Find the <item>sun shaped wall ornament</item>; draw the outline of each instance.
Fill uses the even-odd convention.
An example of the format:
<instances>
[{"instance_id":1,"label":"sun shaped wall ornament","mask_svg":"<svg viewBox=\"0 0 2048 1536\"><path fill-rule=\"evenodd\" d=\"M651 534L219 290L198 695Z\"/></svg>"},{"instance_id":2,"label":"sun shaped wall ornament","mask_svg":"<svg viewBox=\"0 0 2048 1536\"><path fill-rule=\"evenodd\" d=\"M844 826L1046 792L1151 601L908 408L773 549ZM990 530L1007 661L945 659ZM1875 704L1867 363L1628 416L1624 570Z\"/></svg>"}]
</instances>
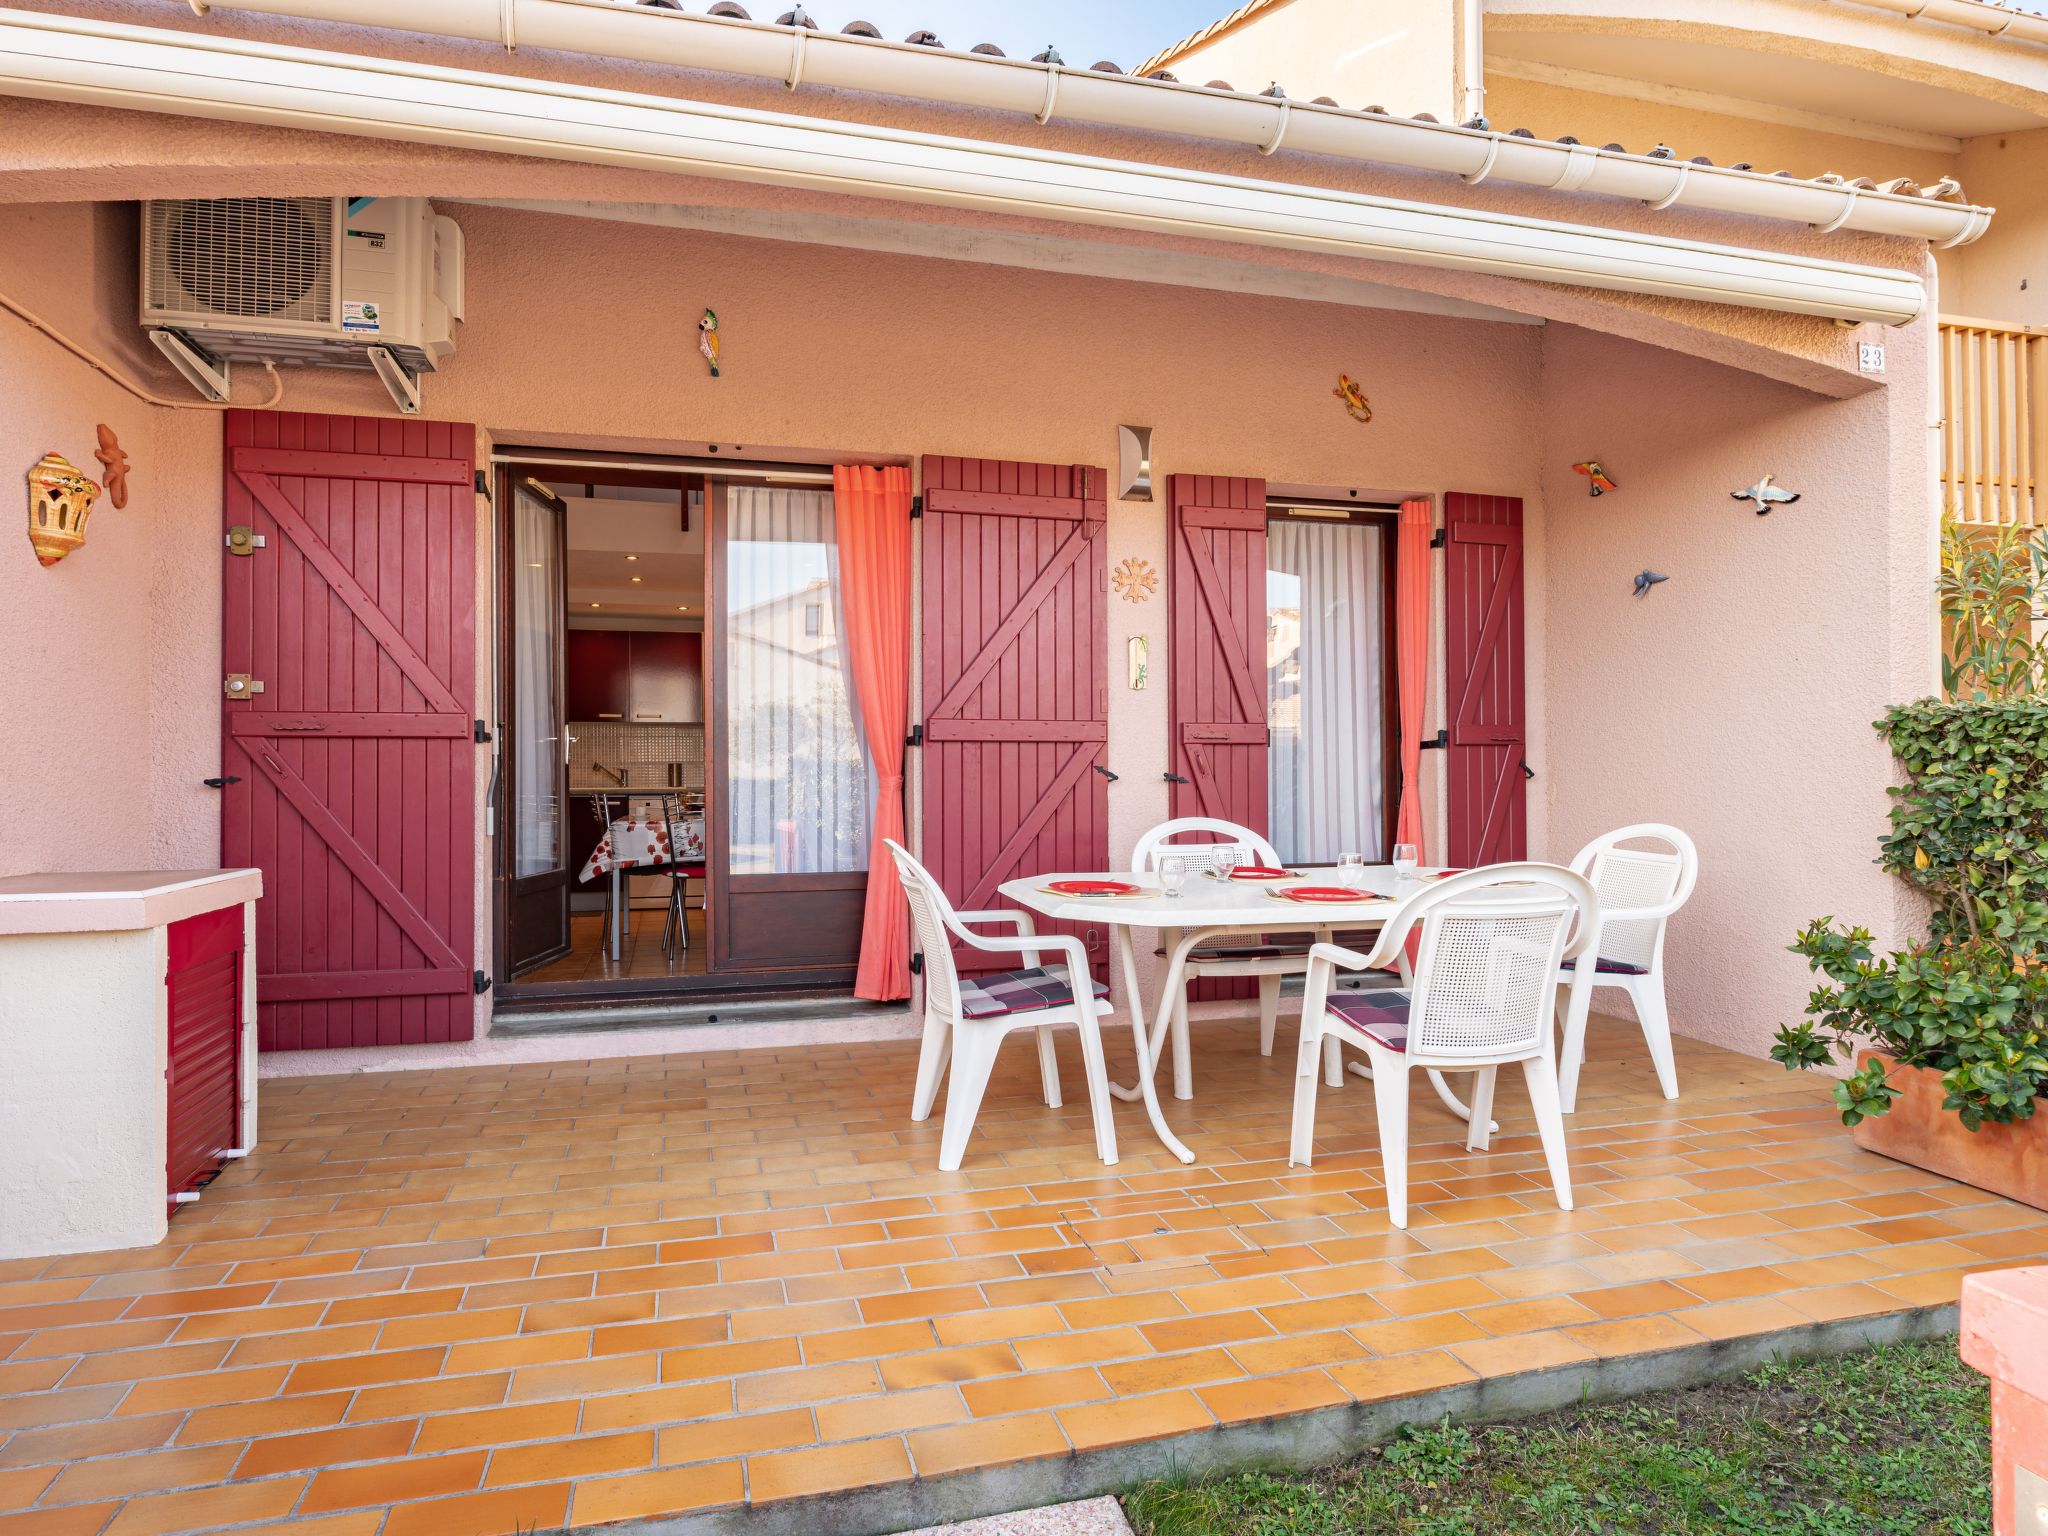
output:
<instances>
[{"instance_id":1,"label":"sun shaped wall ornament","mask_svg":"<svg viewBox=\"0 0 2048 1536\"><path fill-rule=\"evenodd\" d=\"M1119 594L1128 602L1142 603L1150 600L1158 586L1158 574L1150 562L1136 557L1129 557L1120 563L1112 573L1112 580Z\"/></svg>"}]
</instances>

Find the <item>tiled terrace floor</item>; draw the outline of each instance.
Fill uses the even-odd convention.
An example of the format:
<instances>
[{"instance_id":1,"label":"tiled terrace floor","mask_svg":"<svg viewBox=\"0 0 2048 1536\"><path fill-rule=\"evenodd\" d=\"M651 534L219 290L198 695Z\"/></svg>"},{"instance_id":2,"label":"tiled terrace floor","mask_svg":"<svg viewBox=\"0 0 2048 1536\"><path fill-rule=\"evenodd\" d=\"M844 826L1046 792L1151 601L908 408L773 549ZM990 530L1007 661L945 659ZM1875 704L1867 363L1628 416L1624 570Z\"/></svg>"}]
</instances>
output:
<instances>
[{"instance_id":1,"label":"tiled terrace floor","mask_svg":"<svg viewBox=\"0 0 2048 1536\"><path fill-rule=\"evenodd\" d=\"M1397 1235L1382 1213L1366 1084L1325 1093L1317 1167L1285 1165L1289 1055L1259 1059L1248 1024L1196 1026L1197 1101L1168 1108L1201 1160L1186 1170L1166 1159L1131 1105L1118 1108L1123 1162L1107 1170L1092 1160L1084 1107L1044 1110L1028 1044L1005 1056L963 1174L935 1174L938 1122L908 1123L912 1042L269 1083L262 1143L150 1250L0 1265L0 1536L139 1536L232 1526L310 1536L469 1536L772 1500L1037 1458L1533 1369L1953 1300L1963 1272L2048 1256L2042 1214L1856 1151L1815 1082L1700 1045L1681 1045L1682 1101L1657 1099L1638 1043L1603 1025L1571 1136L1581 1207L1562 1214L1542 1181L1520 1090L1503 1080L1495 1151L1464 1155L1454 1122L1417 1092L1414 1226ZM1071 1099L1083 1100L1072 1039L1061 1043Z\"/></svg>"}]
</instances>

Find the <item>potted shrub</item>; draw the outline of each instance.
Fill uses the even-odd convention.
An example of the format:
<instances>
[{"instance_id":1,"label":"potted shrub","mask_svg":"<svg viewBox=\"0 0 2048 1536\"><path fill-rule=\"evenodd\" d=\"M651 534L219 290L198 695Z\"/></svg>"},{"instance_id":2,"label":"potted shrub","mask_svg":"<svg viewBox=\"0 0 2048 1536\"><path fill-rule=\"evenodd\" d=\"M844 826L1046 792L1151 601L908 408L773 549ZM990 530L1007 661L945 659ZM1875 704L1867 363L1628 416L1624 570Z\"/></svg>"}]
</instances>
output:
<instances>
[{"instance_id":1,"label":"potted shrub","mask_svg":"<svg viewBox=\"0 0 2048 1536\"><path fill-rule=\"evenodd\" d=\"M1924 892L1932 907L1925 939L1887 957L1874 954L1869 932L1818 919L1792 945L1825 980L1811 995L1803 1022L1781 1029L1771 1055L1793 1070L1853 1059L1855 1069L1834 1087L1842 1118L1867 1148L2048 1210L2048 1117L2035 1114L2048 1085L2048 702L2038 696L1901 705L1877 723L1903 767L1878 863Z\"/></svg>"}]
</instances>

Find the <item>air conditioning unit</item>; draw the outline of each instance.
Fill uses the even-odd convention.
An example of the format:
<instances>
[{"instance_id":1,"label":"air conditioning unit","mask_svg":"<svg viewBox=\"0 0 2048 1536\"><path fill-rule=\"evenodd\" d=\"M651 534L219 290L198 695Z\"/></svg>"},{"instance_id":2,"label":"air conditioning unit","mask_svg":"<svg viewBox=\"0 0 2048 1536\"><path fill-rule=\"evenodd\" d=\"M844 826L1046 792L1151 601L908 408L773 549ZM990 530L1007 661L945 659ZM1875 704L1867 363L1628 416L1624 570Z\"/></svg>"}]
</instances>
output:
<instances>
[{"instance_id":1,"label":"air conditioning unit","mask_svg":"<svg viewBox=\"0 0 2048 1536\"><path fill-rule=\"evenodd\" d=\"M419 198L248 197L157 201L143 205L140 320L156 345L204 397L226 400L230 366L237 361L375 370L407 415L420 409L419 378L454 353L453 327L463 313L463 245L460 227Z\"/></svg>"}]
</instances>

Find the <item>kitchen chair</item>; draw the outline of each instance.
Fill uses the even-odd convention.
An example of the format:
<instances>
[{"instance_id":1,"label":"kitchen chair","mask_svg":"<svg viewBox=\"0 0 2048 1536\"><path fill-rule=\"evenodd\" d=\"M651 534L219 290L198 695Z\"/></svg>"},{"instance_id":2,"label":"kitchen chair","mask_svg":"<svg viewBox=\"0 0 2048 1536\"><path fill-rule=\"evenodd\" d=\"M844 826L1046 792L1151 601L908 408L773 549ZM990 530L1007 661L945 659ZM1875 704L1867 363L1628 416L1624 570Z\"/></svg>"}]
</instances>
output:
<instances>
[{"instance_id":1,"label":"kitchen chair","mask_svg":"<svg viewBox=\"0 0 2048 1536\"><path fill-rule=\"evenodd\" d=\"M1173 1001L1171 1020L1175 1098L1192 1098L1187 986L1204 979L1257 978L1261 1053L1269 1057L1273 1052L1283 978L1307 971L1310 940L1284 938L1271 942L1224 937L1198 945L1184 964L1184 985ZM1272 868L1284 867L1273 845L1261 835L1241 825L1214 818L1186 817L1163 822L1140 836L1133 850L1130 867L1134 874L1153 874L1160 860L1174 856L1203 857L1220 847L1235 848L1245 862ZM1169 954L1180 937L1175 930L1163 931L1160 955ZM1184 843L1172 841L1186 834L1210 834L1213 840ZM1150 1046L1155 1058L1163 1043L1155 1037ZM1318 929L1315 936L1328 938L1328 929Z\"/></svg>"},{"instance_id":2,"label":"kitchen chair","mask_svg":"<svg viewBox=\"0 0 2048 1536\"><path fill-rule=\"evenodd\" d=\"M662 941L664 955L687 952L688 938L685 900L688 880L693 872L702 877L702 864L686 864L681 860L679 851L684 845L683 826L685 815L681 795L674 793L660 795L661 814L669 851L668 862L649 872L670 875L671 883Z\"/></svg>"},{"instance_id":3,"label":"kitchen chair","mask_svg":"<svg viewBox=\"0 0 2048 1536\"><path fill-rule=\"evenodd\" d=\"M1590 843L1575 856L1569 866L1592 884L1599 897L1600 917L1596 958L1588 975L1568 961L1559 978L1571 984L1569 994L1559 994L1558 1006L1565 1039L1561 1059L1561 1096L1566 1113L1575 1109L1592 990L1603 986L1624 990L1634 1006L1664 1098L1679 1097L1662 969L1667 920L1686 904L1696 885L1699 858L1694 843L1683 830L1664 824L1636 824L1611 832ZM1661 850L1623 848L1629 842L1662 843Z\"/></svg>"},{"instance_id":4,"label":"kitchen chair","mask_svg":"<svg viewBox=\"0 0 2048 1536\"><path fill-rule=\"evenodd\" d=\"M1078 1027L1098 1154L1105 1165L1118 1162L1099 1020L1108 1013L1107 988L1093 979L1082 942L1066 935L1037 936L1029 914L1015 911L957 911L931 875L901 844L885 840L898 868L922 958L924 1025L911 1117L919 1123L929 1118L941 1074L950 1069L939 1161L940 1171L957 1172L1003 1038L1019 1030L1036 1030L1044 1101L1051 1108L1063 1105L1051 1029L1068 1023ZM1022 958L1024 969L962 978L955 967L952 940L972 948ZM1014 926L1015 937L978 934L969 925ZM1060 956L1063 965L1041 966L1041 950ZM1072 983L1078 977L1087 983L1078 997Z\"/></svg>"},{"instance_id":5,"label":"kitchen chair","mask_svg":"<svg viewBox=\"0 0 2048 1536\"><path fill-rule=\"evenodd\" d=\"M608 949L612 943L613 925L617 919L613 905L613 883L608 875L598 881L603 893L604 907L604 922L601 930L600 951ZM602 829L601 837L608 835L615 815L611 794L600 792L590 797L589 802L592 813Z\"/></svg>"},{"instance_id":6,"label":"kitchen chair","mask_svg":"<svg viewBox=\"0 0 2048 1536\"><path fill-rule=\"evenodd\" d=\"M1590 950L1600 928L1598 900L1589 881L1574 871L1551 865L1523 863L1489 866L1440 881L1404 901L1384 926L1370 955L1323 942L1311 948L1298 1057L1289 1164L1311 1165L1319 1068L1328 1039L1363 1051L1370 1065L1390 1219L1396 1227L1407 1227L1409 1081L1411 1072L1433 1069L1475 1074L1465 1146L1482 1151L1489 1145L1495 1082L1499 1066L1520 1065L1528 1088L1542 1146L1560 1208L1573 1208L1551 1016L1564 962ZM1391 967L1417 928L1420 940L1408 990L1370 993L1334 992L1335 971Z\"/></svg>"}]
</instances>

